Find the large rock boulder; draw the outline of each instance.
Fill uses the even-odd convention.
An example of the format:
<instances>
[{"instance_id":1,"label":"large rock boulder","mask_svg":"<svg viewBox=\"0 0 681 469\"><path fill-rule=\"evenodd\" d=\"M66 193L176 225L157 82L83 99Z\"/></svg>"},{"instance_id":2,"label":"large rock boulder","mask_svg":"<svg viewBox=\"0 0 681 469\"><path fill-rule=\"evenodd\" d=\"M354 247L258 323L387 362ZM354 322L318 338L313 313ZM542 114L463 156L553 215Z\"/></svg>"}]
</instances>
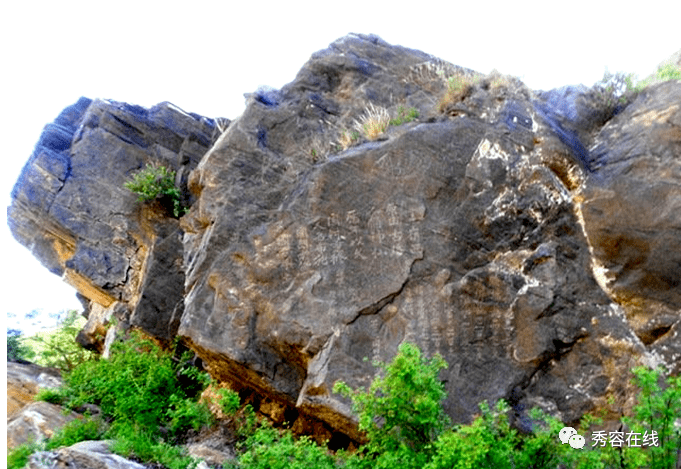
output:
<instances>
[{"instance_id":1,"label":"large rock boulder","mask_svg":"<svg viewBox=\"0 0 681 469\"><path fill-rule=\"evenodd\" d=\"M679 317L681 305L681 158L681 82L677 80L654 85L644 90L632 104L602 129L590 151L590 163L594 171L583 186L581 208L599 279L604 290L623 307L629 324L645 344L662 356L676 374L681 372L681 343Z\"/></svg>"},{"instance_id":2,"label":"large rock boulder","mask_svg":"<svg viewBox=\"0 0 681 469\"><path fill-rule=\"evenodd\" d=\"M55 432L69 422L75 419L77 415L73 412L64 413L64 409L59 406L45 402L40 401L29 404L24 407L7 420L7 448L14 448L20 445L31 441L36 442L43 441L53 436Z\"/></svg>"},{"instance_id":3,"label":"large rock boulder","mask_svg":"<svg viewBox=\"0 0 681 469\"><path fill-rule=\"evenodd\" d=\"M456 423L470 421L481 400L509 399L522 426L527 409L537 404L570 424L595 407L616 414L631 406L633 396L627 372L636 363L678 365L678 261L665 250L675 242L679 217L674 211L679 175L671 162L679 154L677 134L678 83L653 87L601 130L609 115L579 87L536 94L517 80L496 74L484 77L418 51L390 45L374 36L348 35L312 56L292 83L279 90L262 89L248 95L248 107L211 146L214 122L183 114L166 104L150 110L99 101L64 111L80 130L42 139L14 191L9 221L16 236L56 273L64 272L89 300L90 328L82 335L96 345L112 315L165 341L177 334L196 351L214 377L258 392L263 409L294 424L294 428L328 434L336 430L357 437L349 402L331 391L339 378L353 386L368 385L376 371L367 359L391 360L402 341L416 342L428 355L440 352L450 365L442 374L449 396L444 405ZM178 171L190 210L179 222L138 204L122 185L129 173L148 161L162 161ZM394 118L413 106L420 117L373 134L360 124L385 115ZM467 84L460 93L443 103L448 76ZM158 114L169 113L189 127L166 126ZM632 305L654 305L643 318ZM660 176L640 176L653 164ZM664 201L659 210L652 210L652 199ZM183 147L194 155L186 162Z\"/></svg>"},{"instance_id":4,"label":"large rock boulder","mask_svg":"<svg viewBox=\"0 0 681 469\"><path fill-rule=\"evenodd\" d=\"M146 469L147 466L141 464L111 453L108 448L110 442L104 441L84 441L68 447L62 448L52 451L47 451L37 452L31 455L27 468L30 469L78 469Z\"/></svg>"},{"instance_id":5,"label":"large rock boulder","mask_svg":"<svg viewBox=\"0 0 681 469\"><path fill-rule=\"evenodd\" d=\"M351 431L349 405L330 391L338 378L354 386L368 384L375 370L364 358L390 360L403 340L415 341L428 354L441 353L450 365L442 374L450 394L445 407L456 422L470 421L482 399L508 398L521 415L529 405L540 405L571 423L593 408L608 408L608 395L621 407L629 396L627 370L640 361L653 360L617 302L597 282L592 269L592 257L575 198L589 168L583 164L588 157L555 129L565 129L571 115L545 112L546 97L536 96L515 80L504 78L481 79L444 117L432 111L444 91L442 76L462 72L416 51L391 46L374 37L348 36L313 56L291 84L264 97L257 94L192 174L189 185L198 200L184 219L186 284L185 310L178 333L189 341L214 375L259 389L336 428ZM382 106L394 117L399 105L417 107L423 117L419 121L391 129L378 139L327 154L326 161L315 164L306 157L316 136L332 142L371 106ZM572 127L574 140L593 136L595 120L590 118ZM591 115L589 105L579 115Z\"/></svg>"},{"instance_id":6,"label":"large rock boulder","mask_svg":"<svg viewBox=\"0 0 681 469\"><path fill-rule=\"evenodd\" d=\"M13 202L8 211L8 222L13 235L23 244L52 272L61 276L78 290L86 304L86 316L93 316L78 340L84 345L101 350L107 322L114 315L121 321L137 326L165 341L174 338L183 304L182 235L178 222L157 207L137 202L137 196L123 187L133 173L149 164L163 165L175 171L178 186L186 187L187 176L219 134L215 121L185 112L169 103L162 103L150 109L111 101L83 99L65 109L55 122L46 126L12 193ZM184 204L191 205L191 197L185 197Z\"/></svg>"},{"instance_id":7,"label":"large rock boulder","mask_svg":"<svg viewBox=\"0 0 681 469\"><path fill-rule=\"evenodd\" d=\"M7 362L7 413L8 419L12 417L24 407L29 404L33 403L35 397L41 389L52 389L57 388L61 385L62 381L60 373L57 369L44 367L29 363Z\"/></svg>"}]
</instances>

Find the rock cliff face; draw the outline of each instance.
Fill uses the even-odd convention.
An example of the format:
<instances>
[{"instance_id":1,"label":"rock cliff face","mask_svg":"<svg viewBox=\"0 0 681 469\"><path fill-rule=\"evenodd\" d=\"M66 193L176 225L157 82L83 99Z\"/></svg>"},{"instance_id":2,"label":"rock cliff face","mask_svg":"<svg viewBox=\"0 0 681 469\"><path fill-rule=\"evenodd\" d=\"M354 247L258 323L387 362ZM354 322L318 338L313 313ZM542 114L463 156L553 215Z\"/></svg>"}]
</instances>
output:
<instances>
[{"instance_id":1,"label":"rock cliff face","mask_svg":"<svg viewBox=\"0 0 681 469\"><path fill-rule=\"evenodd\" d=\"M353 386L369 384L375 370L364 358L390 360L403 340L415 342L428 354L441 353L450 367L442 373L449 393L446 410L458 422L470 421L479 401L505 398L513 405L521 426L527 409L537 404L570 423L587 411L603 407L614 415L632 404L627 372L634 364L666 364L674 374L680 373L681 82L673 81L650 87L613 119L592 102L590 92L576 87L535 94L516 79L495 75L484 77L421 52L389 45L377 37L350 35L313 55L294 81L282 89L251 93L245 112L215 142L215 121L179 111L167 103L149 110L104 101L81 101L46 128L13 193L9 224L18 239L55 273L64 274L86 299L89 322L80 342L102 348L107 321L115 314L120 328L135 326L164 341L178 334L201 358L214 377L256 390L262 396L262 410L289 422L297 417L310 417L328 430L356 437L348 402L330 391L339 378ZM179 222L137 202L122 182L145 162L156 161L178 171L178 183L192 208ZM377 137L353 133L354 123L369 111L383 109L396 118L401 106L420 113L414 122L392 125ZM452 75L471 84L457 98L439 105ZM296 424L303 431L311 419L300 418Z\"/></svg>"},{"instance_id":2,"label":"rock cliff face","mask_svg":"<svg viewBox=\"0 0 681 469\"><path fill-rule=\"evenodd\" d=\"M173 339L183 307L182 233L177 220L167 217L161 207L150 207L136 201L136 196L122 186L132 173L148 164L160 164L177 171L177 185L186 187L187 177L217 136L216 124L213 120L191 115L168 103L162 103L149 110L122 103L82 98L76 104L65 109L55 122L46 126L12 193L13 202L8 211L8 222L15 237L30 250L52 272L61 276L78 290L87 305L86 312L92 318L79 338L83 344L94 347L101 345L97 338L106 334L105 326L113 314L126 324L139 327L163 340Z\"/></svg>"}]
</instances>

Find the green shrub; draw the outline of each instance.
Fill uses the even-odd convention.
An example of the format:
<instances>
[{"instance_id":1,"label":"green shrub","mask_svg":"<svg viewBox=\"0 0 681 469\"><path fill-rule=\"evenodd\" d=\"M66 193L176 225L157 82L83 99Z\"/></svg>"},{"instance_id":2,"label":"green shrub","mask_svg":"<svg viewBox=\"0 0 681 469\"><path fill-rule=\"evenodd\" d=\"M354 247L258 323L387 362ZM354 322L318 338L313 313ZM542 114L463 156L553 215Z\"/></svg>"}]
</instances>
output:
<instances>
[{"instance_id":1,"label":"green shrub","mask_svg":"<svg viewBox=\"0 0 681 469\"><path fill-rule=\"evenodd\" d=\"M49 450L65 446L70 446L81 441L98 440L102 438L106 431L107 427L105 423L100 419L89 417L87 418L74 420L68 423L58 430L46 443L45 448Z\"/></svg>"},{"instance_id":2,"label":"green shrub","mask_svg":"<svg viewBox=\"0 0 681 469\"><path fill-rule=\"evenodd\" d=\"M638 367L631 370L635 377L634 382L640 390L634 410L634 418L625 418L624 421L632 431L637 433L651 435L653 431L657 433L659 445L655 446L648 445L645 452L637 448L628 448L637 452L645 453L646 464L650 464L651 469L673 469L676 465L677 460L681 447L681 427L675 426L676 419L681 419L681 377L670 377L665 380L660 379L664 374L663 368L651 369L643 367Z\"/></svg>"},{"instance_id":3,"label":"green shrub","mask_svg":"<svg viewBox=\"0 0 681 469\"><path fill-rule=\"evenodd\" d=\"M232 416L236 414L239 409L241 404L239 394L231 389L226 388L222 388L217 391L217 393L220 397L219 404L221 407L222 411L225 415Z\"/></svg>"},{"instance_id":4,"label":"green shrub","mask_svg":"<svg viewBox=\"0 0 681 469\"><path fill-rule=\"evenodd\" d=\"M30 456L35 452L43 450L43 446L34 442L29 442L10 450L8 448L7 459L7 469L23 469L27 464Z\"/></svg>"},{"instance_id":5,"label":"green shrub","mask_svg":"<svg viewBox=\"0 0 681 469\"><path fill-rule=\"evenodd\" d=\"M656 78L661 81L674 80L681 80L681 68L673 64L669 63L659 67L656 73Z\"/></svg>"},{"instance_id":6,"label":"green shrub","mask_svg":"<svg viewBox=\"0 0 681 469\"><path fill-rule=\"evenodd\" d=\"M192 358L194 357L194 353L190 351L184 351L179 359L178 375L182 380L182 388L187 397L193 398L198 396L210 383L211 381L210 375L192 364ZM177 349L180 345L179 338L175 342L175 348Z\"/></svg>"},{"instance_id":7,"label":"green shrub","mask_svg":"<svg viewBox=\"0 0 681 469\"><path fill-rule=\"evenodd\" d=\"M257 417L253 408L250 404L247 404L240 412L236 414L237 426L236 433L239 438L246 438L252 436L257 429L258 421Z\"/></svg>"},{"instance_id":8,"label":"green shrub","mask_svg":"<svg viewBox=\"0 0 681 469\"><path fill-rule=\"evenodd\" d=\"M20 330L12 329L7 329L7 361L30 360L34 359L34 354L30 347L25 344L25 337L22 337L22 333Z\"/></svg>"},{"instance_id":9,"label":"green shrub","mask_svg":"<svg viewBox=\"0 0 681 469\"><path fill-rule=\"evenodd\" d=\"M98 405L104 418L112 422L106 436L117 441L115 447L127 456L132 454L144 461L157 461L169 467L187 467L182 465L189 461L180 450L170 444L179 439L190 429L197 430L211 422L210 413L204 404L195 401L196 390L185 391L177 376L195 375L199 383L206 383L206 373L188 372L184 358L178 365L174 362L170 353L163 351L151 341L145 340L138 334L132 334L128 340L112 343L110 359L83 362L65 376L61 394L66 407L76 408L87 402ZM167 442L160 435L166 435Z\"/></svg>"},{"instance_id":10,"label":"green shrub","mask_svg":"<svg viewBox=\"0 0 681 469\"><path fill-rule=\"evenodd\" d=\"M185 450L180 447L165 442L148 429L127 421L114 425L112 435L116 438L110 447L111 451L124 457L137 459L145 463L157 462L169 469L195 469L199 461L187 455Z\"/></svg>"},{"instance_id":11,"label":"green shrub","mask_svg":"<svg viewBox=\"0 0 681 469\"><path fill-rule=\"evenodd\" d=\"M295 440L289 431L280 432L269 426L264 426L257 429L247 440L245 445L248 449L239 457L238 462L235 466L241 469L332 469L336 467L333 456L306 436Z\"/></svg>"},{"instance_id":12,"label":"green shrub","mask_svg":"<svg viewBox=\"0 0 681 469\"><path fill-rule=\"evenodd\" d=\"M146 165L146 167L133 175L131 180L125 183L124 187L133 192L139 195L139 201L151 201L158 200L162 202L167 198L172 204L172 210L173 216L177 218L185 211L181 204L181 195L180 191L175 185L175 172L170 170L163 166Z\"/></svg>"},{"instance_id":13,"label":"green shrub","mask_svg":"<svg viewBox=\"0 0 681 469\"><path fill-rule=\"evenodd\" d=\"M169 354L163 352L154 344L135 334L130 340L113 344L110 359L84 362L65 377L67 405L75 408L87 402L99 405L105 417L134 421L147 428L156 428L164 421L165 413L170 406L172 397L177 393L183 394L177 383L176 371Z\"/></svg>"},{"instance_id":14,"label":"green shrub","mask_svg":"<svg viewBox=\"0 0 681 469\"><path fill-rule=\"evenodd\" d=\"M37 450L69 445L85 440L106 438L115 440L111 450L127 457L133 457L145 462L157 462L170 469L194 467L196 462L173 444L183 439L190 430L196 431L212 422L212 417L205 404L197 402L197 396L209 379L208 375L188 365L188 354L184 354L179 360L173 360L172 354L163 351L151 341L145 340L138 334L131 334L129 340L112 343L110 359L84 361L65 374L61 389L42 392L39 397L75 410L86 403L97 404L101 410L101 420L89 418L73 421L65 426L43 445L23 446L8 455L8 463L18 461L16 467L22 467L29 455ZM245 423L254 429L255 413L251 410L253 423L248 417ZM110 422L108 429L104 422Z\"/></svg>"},{"instance_id":15,"label":"green shrub","mask_svg":"<svg viewBox=\"0 0 681 469\"><path fill-rule=\"evenodd\" d=\"M408 111L402 106L398 106L398 116L394 119L389 120L389 124L393 126L397 126L414 121L416 119L419 117L419 113L417 109L412 107Z\"/></svg>"},{"instance_id":16,"label":"green shrub","mask_svg":"<svg viewBox=\"0 0 681 469\"><path fill-rule=\"evenodd\" d=\"M59 368L62 372L68 372L83 362L94 359L96 354L80 346L75 339L82 325L78 323L82 318L77 310L69 310L60 322L56 329L48 333L42 332L26 338L26 342L35 352L34 362L42 366Z\"/></svg>"},{"instance_id":17,"label":"green shrub","mask_svg":"<svg viewBox=\"0 0 681 469\"><path fill-rule=\"evenodd\" d=\"M572 452L577 451L568 445L563 445L558 438L558 434L565 424L556 418L548 415L539 409L535 408L530 410L529 414L533 424L533 428L532 433L521 437L521 442L514 455L514 460L518 467L547 468L555 468L563 455L567 451Z\"/></svg>"},{"instance_id":18,"label":"green shrub","mask_svg":"<svg viewBox=\"0 0 681 469\"><path fill-rule=\"evenodd\" d=\"M333 389L350 398L359 418L360 429L366 432L368 442L352 454L341 452L334 456L308 438L295 439L288 431L281 432L259 422L250 404L241 408L238 393L228 389L218 391L223 412L233 416L242 454L232 467L244 469L272 468L353 469L423 468L428 469L481 468L551 468L562 467L579 469L632 468L673 469L677 463L677 452L681 447L681 429L675 427L675 420L681 416L681 377L662 379L662 370L633 369L634 381L640 390L632 419L624 419L627 429L639 433L657 431L659 447L587 447L577 450L561 443L557 436L564 423L535 409L529 411L533 427L530 435L522 435L510 426L508 405L500 399L492 409L486 402L480 404L481 414L469 425L451 426L441 405L446 395L438 374L447 365L439 355L427 360L415 345L404 343L390 364L375 362L381 371L368 389L352 389L340 380ZM110 360L85 361L66 374L63 389L44 396L73 408L87 402L100 405L103 419L88 418L71 422L45 443L23 445L8 453L8 468L23 467L32 452L71 444L87 439L114 438L113 452L145 462L156 462L170 469L195 467L196 461L173 443L182 439L185 433L211 423L212 419L204 405L196 402L197 389L182 389L178 376L193 377L199 388L206 384L206 375L187 366L186 354L178 363L152 343L134 334L129 341L114 343ZM599 420L586 414L577 432L584 436L592 423Z\"/></svg>"},{"instance_id":19,"label":"green shrub","mask_svg":"<svg viewBox=\"0 0 681 469\"><path fill-rule=\"evenodd\" d=\"M354 411L359 415L359 429L367 433L369 451L375 454L408 449L415 453L424 454L430 452L430 445L449 424L449 419L441 405L446 396L444 385L438 378L440 370L448 366L439 354L429 360L423 357L418 347L409 343L402 343L399 348L398 353L390 364L378 362L374 364L382 369L383 376L376 377L367 391L362 388L352 390L341 380L334 385L334 391L352 399Z\"/></svg>"},{"instance_id":20,"label":"green shrub","mask_svg":"<svg viewBox=\"0 0 681 469\"><path fill-rule=\"evenodd\" d=\"M212 425L213 417L208 408L204 403L182 398L175 394L170 397L170 406L166 413L171 437L179 438L190 429L197 431L206 426Z\"/></svg>"},{"instance_id":21,"label":"green shrub","mask_svg":"<svg viewBox=\"0 0 681 469\"><path fill-rule=\"evenodd\" d=\"M514 467L513 458L513 452L518 442L517 432L510 427L507 415L509 409L504 401L500 399L492 412L486 401L480 404L482 415L474 420L471 425L457 427L442 434L435 443L435 453L432 460L425 467L426 469L473 468L509 468Z\"/></svg>"},{"instance_id":22,"label":"green shrub","mask_svg":"<svg viewBox=\"0 0 681 469\"><path fill-rule=\"evenodd\" d=\"M41 388L35 396L34 400L38 401L42 401L57 405L62 405L66 402L66 398L60 388L55 389L49 388Z\"/></svg>"},{"instance_id":23,"label":"green shrub","mask_svg":"<svg viewBox=\"0 0 681 469\"><path fill-rule=\"evenodd\" d=\"M681 430L673 424L681 415L681 377L672 378L658 386L661 370L634 369L635 381L641 390L632 420L624 419L633 432L658 431L659 447L647 447L644 451L639 447L587 447L577 450L559 441L558 434L565 424L535 408L529 412L534 426L531 435L521 435L510 425L508 417L509 406L501 399L491 411L486 401L480 404L481 414L470 425L450 426L439 419L444 392L437 379L438 371L445 366L437 356L430 362L426 361L415 346L404 343L391 365L381 364L386 377L376 378L368 391L349 389L342 381L336 384L334 391L350 397L360 420L360 429L366 431L369 442L355 454L345 456L343 467L361 469L398 467L436 469L471 468L547 468L566 467L578 469L618 468L631 469L647 467L653 469L674 469L681 444ZM592 423L600 422L587 414L576 431L584 436ZM426 427L430 421L431 434L412 423L415 418ZM403 434L404 429L422 429ZM419 407L422 402L428 402L429 406Z\"/></svg>"}]
</instances>

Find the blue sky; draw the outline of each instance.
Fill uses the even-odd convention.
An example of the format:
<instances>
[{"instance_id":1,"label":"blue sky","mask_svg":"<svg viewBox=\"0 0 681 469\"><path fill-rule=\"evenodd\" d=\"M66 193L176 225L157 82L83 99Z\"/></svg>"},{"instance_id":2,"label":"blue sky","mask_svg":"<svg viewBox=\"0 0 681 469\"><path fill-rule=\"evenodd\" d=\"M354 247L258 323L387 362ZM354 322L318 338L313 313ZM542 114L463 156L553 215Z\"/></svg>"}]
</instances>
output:
<instances>
[{"instance_id":1,"label":"blue sky","mask_svg":"<svg viewBox=\"0 0 681 469\"><path fill-rule=\"evenodd\" d=\"M659 63L681 47L677 21L681 12L668 1L649 1L630 8L623 2L477 2L432 4L360 2L253 2L235 7L224 1L121 1L111 2L12 2L3 8L3 108L2 116L4 167L0 181L4 206L9 205L9 192L45 125L81 96L107 98L147 106L167 100L186 110L211 117L237 117L244 108L243 94L264 85L278 88L291 81L312 53L350 32L377 34L388 42L422 50L451 62L483 72L494 70L521 77L532 89L547 89L580 82L591 86L606 70L634 72L642 76L651 73ZM73 290L43 268L24 247L13 241L5 222L0 230L5 275L3 301L9 327L21 327L27 330L53 325L55 312L79 306ZM43 312L30 321L25 315L36 308Z\"/></svg>"}]
</instances>

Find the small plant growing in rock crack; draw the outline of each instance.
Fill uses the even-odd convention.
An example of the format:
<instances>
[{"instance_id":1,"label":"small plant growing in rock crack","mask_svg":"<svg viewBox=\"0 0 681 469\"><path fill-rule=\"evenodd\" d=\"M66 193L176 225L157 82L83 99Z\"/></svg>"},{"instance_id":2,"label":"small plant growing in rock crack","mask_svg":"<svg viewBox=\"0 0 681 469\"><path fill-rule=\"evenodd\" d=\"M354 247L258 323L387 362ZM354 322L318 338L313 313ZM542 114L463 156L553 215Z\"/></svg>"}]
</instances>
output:
<instances>
[{"instance_id":1,"label":"small plant growing in rock crack","mask_svg":"<svg viewBox=\"0 0 681 469\"><path fill-rule=\"evenodd\" d=\"M390 120L389 124L393 126L397 126L414 121L416 119L419 117L419 113L417 109L412 107L408 110L405 109L404 106L398 106L398 116L395 118Z\"/></svg>"},{"instance_id":2,"label":"small plant growing in rock crack","mask_svg":"<svg viewBox=\"0 0 681 469\"><path fill-rule=\"evenodd\" d=\"M634 75L621 72L613 74L606 70L602 79L592 87L592 95L597 106L600 108L603 122L607 121L634 100L640 90L634 83L635 79Z\"/></svg>"},{"instance_id":3,"label":"small plant growing in rock crack","mask_svg":"<svg viewBox=\"0 0 681 469\"><path fill-rule=\"evenodd\" d=\"M373 140L377 138L387 130L390 122L390 117L387 110L381 106L376 107L371 102L365 109L364 115L360 119L355 122L355 127L358 131L363 132L368 140Z\"/></svg>"},{"instance_id":4,"label":"small plant growing in rock crack","mask_svg":"<svg viewBox=\"0 0 681 469\"><path fill-rule=\"evenodd\" d=\"M125 188L139 195L139 201L159 201L164 205L168 203L172 204L172 212L174 217L177 218L187 210L182 206L180 190L175 185L175 172L163 166L159 166L148 164L145 168L134 174L131 179L124 184Z\"/></svg>"},{"instance_id":5,"label":"small plant growing in rock crack","mask_svg":"<svg viewBox=\"0 0 681 469\"><path fill-rule=\"evenodd\" d=\"M480 76L468 75L461 73L457 73L447 78L447 90L444 96L441 100L438 107L440 112L445 112L449 106L465 99L471 92L475 84L480 80Z\"/></svg>"},{"instance_id":6,"label":"small plant growing in rock crack","mask_svg":"<svg viewBox=\"0 0 681 469\"><path fill-rule=\"evenodd\" d=\"M358 141L360 137L360 133L357 131L342 130L337 143L336 150L339 151L344 150L354 144Z\"/></svg>"}]
</instances>

